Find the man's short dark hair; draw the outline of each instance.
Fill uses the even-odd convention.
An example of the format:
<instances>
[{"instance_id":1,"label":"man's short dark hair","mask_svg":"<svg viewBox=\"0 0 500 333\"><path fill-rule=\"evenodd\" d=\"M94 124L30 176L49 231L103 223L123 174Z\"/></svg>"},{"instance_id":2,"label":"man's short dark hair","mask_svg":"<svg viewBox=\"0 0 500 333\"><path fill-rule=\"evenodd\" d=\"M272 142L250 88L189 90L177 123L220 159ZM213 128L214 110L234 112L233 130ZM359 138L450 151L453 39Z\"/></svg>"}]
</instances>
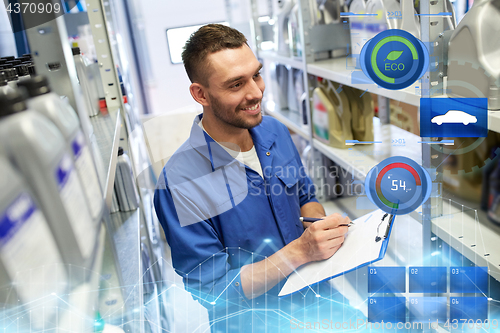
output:
<instances>
[{"instance_id":1,"label":"man's short dark hair","mask_svg":"<svg viewBox=\"0 0 500 333\"><path fill-rule=\"evenodd\" d=\"M225 49L236 49L246 44L248 46L246 37L242 33L235 29L221 24L209 24L200 28L190 36L185 45L182 54L182 59L188 76L191 82L198 82L208 87L208 79L210 72L210 65L206 60L208 55Z\"/></svg>"}]
</instances>

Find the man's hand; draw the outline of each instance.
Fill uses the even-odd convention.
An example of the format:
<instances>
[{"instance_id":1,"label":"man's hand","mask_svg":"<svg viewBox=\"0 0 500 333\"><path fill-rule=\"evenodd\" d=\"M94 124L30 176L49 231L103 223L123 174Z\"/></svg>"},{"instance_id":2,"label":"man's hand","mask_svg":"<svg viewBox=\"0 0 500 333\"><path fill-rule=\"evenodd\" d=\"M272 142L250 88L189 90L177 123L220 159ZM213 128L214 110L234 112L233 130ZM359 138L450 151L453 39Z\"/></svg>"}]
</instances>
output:
<instances>
[{"instance_id":1,"label":"man's hand","mask_svg":"<svg viewBox=\"0 0 500 333\"><path fill-rule=\"evenodd\" d=\"M242 267L240 276L244 294L250 299L261 295L273 287L280 281L287 276L292 273L295 269L308 262L326 259L332 256L340 247L344 241L344 237L348 230L348 226L340 226L338 225L350 223L349 217L343 217L339 214L332 214L319 221L312 223L303 233L299 238L293 241L269 257L261 261L251 264ZM308 211L304 211L304 216L310 216ZM314 208L312 204L318 203L311 203L310 207Z\"/></svg>"},{"instance_id":2,"label":"man's hand","mask_svg":"<svg viewBox=\"0 0 500 333\"><path fill-rule=\"evenodd\" d=\"M344 241L348 228L347 226L338 226L343 224L347 224L352 221L347 217L343 217L339 214L335 213L309 225L298 239L294 241L298 254L302 259L301 261L305 263L312 261L317 261L330 258L340 247Z\"/></svg>"}]
</instances>

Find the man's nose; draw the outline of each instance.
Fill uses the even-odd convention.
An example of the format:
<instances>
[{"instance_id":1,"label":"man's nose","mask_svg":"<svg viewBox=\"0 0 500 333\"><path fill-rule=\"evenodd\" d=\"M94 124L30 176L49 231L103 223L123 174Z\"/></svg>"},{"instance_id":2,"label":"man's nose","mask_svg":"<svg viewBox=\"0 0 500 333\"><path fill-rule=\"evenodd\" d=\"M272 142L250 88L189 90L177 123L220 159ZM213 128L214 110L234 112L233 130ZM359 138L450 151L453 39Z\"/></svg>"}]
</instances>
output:
<instances>
[{"instance_id":1,"label":"man's nose","mask_svg":"<svg viewBox=\"0 0 500 333\"><path fill-rule=\"evenodd\" d=\"M246 86L248 86L248 90L246 95L246 99L251 100L258 100L262 99L263 95L263 90L262 92L261 88L257 82L253 80L251 80L250 84Z\"/></svg>"}]
</instances>

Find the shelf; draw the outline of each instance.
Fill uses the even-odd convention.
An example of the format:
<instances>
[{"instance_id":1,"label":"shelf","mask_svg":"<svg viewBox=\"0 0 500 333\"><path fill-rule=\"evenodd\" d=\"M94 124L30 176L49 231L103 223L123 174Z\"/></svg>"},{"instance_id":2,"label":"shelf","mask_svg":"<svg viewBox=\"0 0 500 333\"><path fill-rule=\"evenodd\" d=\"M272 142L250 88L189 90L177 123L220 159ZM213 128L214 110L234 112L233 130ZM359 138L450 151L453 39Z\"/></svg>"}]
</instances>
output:
<instances>
[{"instance_id":1,"label":"shelf","mask_svg":"<svg viewBox=\"0 0 500 333\"><path fill-rule=\"evenodd\" d=\"M351 173L358 179L364 181L367 174L373 167L386 158L393 156L404 156L410 158L421 165L422 158L422 144L418 143L421 138L398 127L390 124L382 125L378 118L374 118L374 141L381 141L381 143L377 143L366 145L355 145L350 148L343 149L330 147L317 139L313 139L313 144L315 148L337 164ZM392 143L395 142L400 142L404 139L404 143Z\"/></svg>"},{"instance_id":2,"label":"shelf","mask_svg":"<svg viewBox=\"0 0 500 333\"><path fill-rule=\"evenodd\" d=\"M119 109L117 110L109 111L108 115L104 115L100 114L90 118L91 123L94 129L95 140L99 151L103 166L103 169L98 167L97 170L102 183L104 199L107 207L111 207L112 195L115 175L118 150L118 146L120 135L121 118ZM101 163L95 163L98 165Z\"/></svg>"},{"instance_id":3,"label":"shelf","mask_svg":"<svg viewBox=\"0 0 500 333\"><path fill-rule=\"evenodd\" d=\"M298 112L294 112L287 110L274 110L274 107L271 107L271 102L264 103L264 110L267 115L271 116L279 121L289 128L292 131L296 133L306 140L310 140L309 127L308 125L302 125L300 115Z\"/></svg>"},{"instance_id":4,"label":"shelf","mask_svg":"<svg viewBox=\"0 0 500 333\"><path fill-rule=\"evenodd\" d=\"M498 244L500 244L500 235L494 226L489 226L476 220L474 210L463 211L461 206L459 207L453 205L447 200L443 200L443 216L437 217L432 219L432 232L437 236L478 266L484 267L488 267L488 273L497 280L500 280L500 253L498 250Z\"/></svg>"},{"instance_id":5,"label":"shelf","mask_svg":"<svg viewBox=\"0 0 500 333\"><path fill-rule=\"evenodd\" d=\"M362 71L358 69L348 69L348 59L344 57L342 58L329 59L315 62L307 65L307 72L314 75L345 85L349 86L398 101L413 105L418 107L420 104L420 94L415 93L418 83L402 90L389 90L378 86L373 81L366 77ZM353 83L353 77L355 78Z\"/></svg>"},{"instance_id":6,"label":"shelf","mask_svg":"<svg viewBox=\"0 0 500 333\"><path fill-rule=\"evenodd\" d=\"M292 58L285 56L279 55L272 51L262 51L258 53L258 57L262 58L262 59L290 66L297 69L303 69L303 64L301 59L293 58Z\"/></svg>"}]
</instances>

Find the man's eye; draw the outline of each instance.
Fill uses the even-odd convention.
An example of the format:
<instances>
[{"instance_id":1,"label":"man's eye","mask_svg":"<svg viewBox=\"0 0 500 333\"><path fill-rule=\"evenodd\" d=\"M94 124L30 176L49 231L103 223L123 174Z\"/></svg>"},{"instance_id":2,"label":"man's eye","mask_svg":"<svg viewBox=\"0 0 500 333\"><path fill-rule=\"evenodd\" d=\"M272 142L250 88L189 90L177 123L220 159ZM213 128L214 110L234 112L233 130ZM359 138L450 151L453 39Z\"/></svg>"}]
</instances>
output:
<instances>
[{"instance_id":1,"label":"man's eye","mask_svg":"<svg viewBox=\"0 0 500 333\"><path fill-rule=\"evenodd\" d=\"M259 72L255 74L254 77L255 78L256 78L260 77L261 73Z\"/></svg>"},{"instance_id":2,"label":"man's eye","mask_svg":"<svg viewBox=\"0 0 500 333\"><path fill-rule=\"evenodd\" d=\"M237 88L241 86L241 83L237 83L232 86L230 87L233 88Z\"/></svg>"}]
</instances>

